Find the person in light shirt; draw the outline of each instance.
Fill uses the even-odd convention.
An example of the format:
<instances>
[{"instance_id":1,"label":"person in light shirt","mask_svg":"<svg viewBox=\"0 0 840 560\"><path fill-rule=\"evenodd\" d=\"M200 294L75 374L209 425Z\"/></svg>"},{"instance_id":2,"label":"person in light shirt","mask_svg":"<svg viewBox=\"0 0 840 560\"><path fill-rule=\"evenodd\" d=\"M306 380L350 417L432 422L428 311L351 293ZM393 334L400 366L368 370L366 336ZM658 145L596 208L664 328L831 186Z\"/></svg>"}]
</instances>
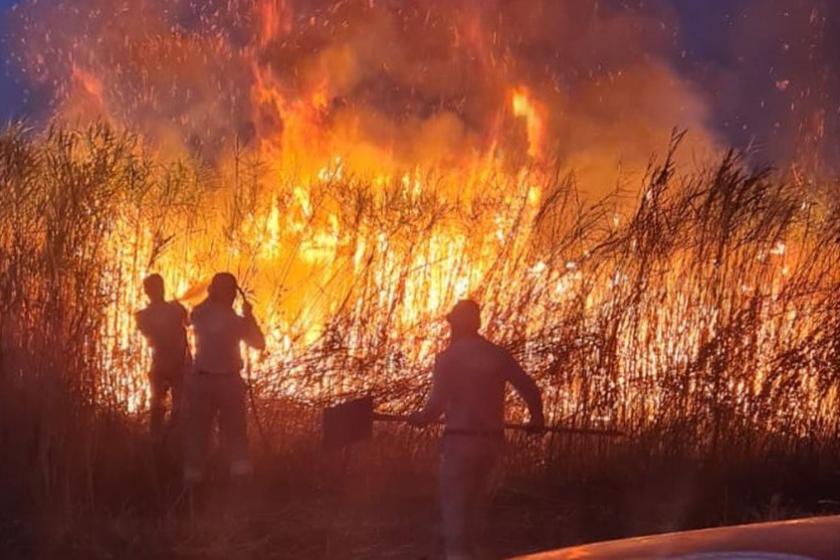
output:
<instances>
[{"instance_id":1,"label":"person in light shirt","mask_svg":"<svg viewBox=\"0 0 840 560\"><path fill-rule=\"evenodd\" d=\"M251 466L248 449L246 406L246 385L240 374L244 365L241 353L241 343L260 350L265 349L265 338L253 314L252 307L247 301L243 302L241 315L234 310L233 305L239 291L236 279L231 273L219 273L214 276L208 289L208 297L193 309L191 316L196 346L193 370L185 383L185 405L186 425L184 477L187 486L193 486L202 480L209 439L217 416L219 423L220 439L230 460L230 474L235 478L250 475Z\"/></svg>"},{"instance_id":2,"label":"person in light shirt","mask_svg":"<svg viewBox=\"0 0 840 560\"><path fill-rule=\"evenodd\" d=\"M431 392L423 409L411 415L409 422L419 428L436 421L443 415L445 419L439 478L443 532L447 559L474 559L480 544L489 498L491 476L500 456L503 441L505 392L507 382L511 384L527 404L530 415L529 428L538 434L545 428L541 394L535 382L524 371L508 351L484 338L479 332L481 324L479 304L469 299L458 302L447 316L451 329L451 341L448 347L436 357Z\"/></svg>"},{"instance_id":3,"label":"person in light shirt","mask_svg":"<svg viewBox=\"0 0 840 560\"><path fill-rule=\"evenodd\" d=\"M143 280L143 288L149 300L148 306L136 313L135 317L138 329L147 340L152 352L152 359L149 378L151 392L150 413L150 431L154 441L160 441L163 436L167 394L171 394L171 412L166 427L172 428L178 425L181 410L182 390L184 375L190 364L191 358L186 332L188 317L186 309L176 300L169 301L165 300L165 286L163 278L158 274L151 274Z\"/></svg>"}]
</instances>

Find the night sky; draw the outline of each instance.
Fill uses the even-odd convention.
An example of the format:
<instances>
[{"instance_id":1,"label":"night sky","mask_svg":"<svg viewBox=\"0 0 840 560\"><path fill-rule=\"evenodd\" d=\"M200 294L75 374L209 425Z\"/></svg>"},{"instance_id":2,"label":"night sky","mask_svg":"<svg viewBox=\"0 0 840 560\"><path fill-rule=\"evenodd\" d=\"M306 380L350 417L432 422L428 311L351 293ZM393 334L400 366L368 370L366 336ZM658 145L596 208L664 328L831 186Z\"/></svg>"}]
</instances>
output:
<instances>
[{"instance_id":1,"label":"night sky","mask_svg":"<svg viewBox=\"0 0 840 560\"><path fill-rule=\"evenodd\" d=\"M5 121L13 117L23 116L24 105L23 100L24 96L20 85L15 83L11 77L12 73L8 66L7 55L7 46L4 41L0 46L0 52L4 61L2 79L0 79L0 118ZM5 15L18 0L0 0L0 9ZM0 20L0 32L5 37L7 23L4 18Z\"/></svg>"},{"instance_id":2,"label":"night sky","mask_svg":"<svg viewBox=\"0 0 840 560\"><path fill-rule=\"evenodd\" d=\"M670 20L677 22L669 62L674 70L695 86L711 109L708 126L729 144L739 147L755 146L764 151L767 158L786 157L801 149L802 134L793 134L806 118L803 107L817 107L826 118L823 137L830 137L840 129L840 84L835 71L840 64L840 40L830 33L840 15L840 3L811 0L673 0L666 2L653 0L634 4L634 9L669 12ZM9 58L8 25L7 13L22 0L0 0L0 33L4 39L0 47L4 65L3 78L0 82L0 118L36 120L41 117L48 102L43 93L33 95ZM824 35L814 38L813 6L818 6L825 17ZM823 160L840 161L840 149L835 145L821 146Z\"/></svg>"}]
</instances>

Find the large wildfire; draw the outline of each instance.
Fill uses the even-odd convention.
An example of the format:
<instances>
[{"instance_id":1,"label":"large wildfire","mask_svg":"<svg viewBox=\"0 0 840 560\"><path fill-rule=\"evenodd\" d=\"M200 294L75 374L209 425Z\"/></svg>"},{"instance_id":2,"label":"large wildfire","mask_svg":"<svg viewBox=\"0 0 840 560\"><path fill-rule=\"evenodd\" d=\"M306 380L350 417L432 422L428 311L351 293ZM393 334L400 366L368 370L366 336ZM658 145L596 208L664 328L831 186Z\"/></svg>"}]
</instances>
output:
<instances>
[{"instance_id":1,"label":"large wildfire","mask_svg":"<svg viewBox=\"0 0 840 560\"><path fill-rule=\"evenodd\" d=\"M733 400L727 405L766 427L824 413L835 393L771 414L750 404L750 397L766 393L780 339L797 345L808 329L790 322L808 309L799 299L782 299L813 254L794 238L804 236L792 223L777 231L729 208L732 203L710 195L711 205L734 215L712 218L763 232L761 239L727 239L718 246L700 247L710 233L673 224L680 192L691 192L692 181L663 195L665 176L648 172L653 153L664 158L675 127L689 129L672 162L678 171L720 157L720 140L707 128L707 105L660 53L672 40L665 16L599 1L553 1L235 0L202 2L147 0L81 0L21 7L18 16L25 24L18 56L29 80L53 92L52 118L71 123L99 121L140 134L137 154L154 154L160 179L115 214L107 242L113 258L107 279L113 298L103 335L112 348L102 360L125 379L110 391L127 410L144 410L143 367L132 312L143 304L140 280L151 271L163 273L172 294L191 305L199 301L213 271L232 270L246 288L269 332L269 354L249 357L263 394L312 402L370 388L395 407L418 385L444 335L443 311L457 299L471 295L485 302L489 333L512 344L532 369L553 383L546 389L555 420L574 416L584 400L594 402L577 421L632 426L655 425L676 391L702 401L726 392ZM713 377L719 362L748 355L761 356L742 374ZM725 333L738 321L751 325L749 340L729 341ZM676 238L666 260L659 259L655 244ZM709 269L707 286L692 282L700 262ZM802 374L802 392L817 391L815 378ZM740 201L744 209L767 210L752 198ZM622 306L635 309L634 321L621 319ZM666 199L674 215L657 213ZM604 254L619 245L633 252ZM726 169L737 178L739 163Z\"/></svg>"}]
</instances>

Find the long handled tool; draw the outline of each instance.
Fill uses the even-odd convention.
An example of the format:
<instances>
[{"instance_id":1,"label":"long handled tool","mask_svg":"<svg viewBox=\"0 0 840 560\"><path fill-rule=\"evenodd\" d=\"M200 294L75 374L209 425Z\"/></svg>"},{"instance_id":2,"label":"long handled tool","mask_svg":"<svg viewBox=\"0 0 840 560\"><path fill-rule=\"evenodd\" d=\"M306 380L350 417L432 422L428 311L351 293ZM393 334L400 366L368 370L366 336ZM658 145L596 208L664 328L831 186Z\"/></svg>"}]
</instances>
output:
<instances>
[{"instance_id":1,"label":"long handled tool","mask_svg":"<svg viewBox=\"0 0 840 560\"><path fill-rule=\"evenodd\" d=\"M325 446L333 448L340 448L372 437L373 421L394 422L403 423L408 421L408 416L375 412L373 398L369 396L349 401L327 408L323 412L323 439ZM624 433L617 431L603 430L557 426L550 426L545 428L546 432L567 433L611 437L622 437ZM507 423L504 429L517 430L529 430L528 425Z\"/></svg>"},{"instance_id":2,"label":"long handled tool","mask_svg":"<svg viewBox=\"0 0 840 560\"><path fill-rule=\"evenodd\" d=\"M248 353L246 351L246 383L251 409L260 438L265 445L270 444L257 409L257 405L253 387L252 370L252 364ZM237 284L237 290L243 300L244 304L250 306L251 304L243 288Z\"/></svg>"}]
</instances>

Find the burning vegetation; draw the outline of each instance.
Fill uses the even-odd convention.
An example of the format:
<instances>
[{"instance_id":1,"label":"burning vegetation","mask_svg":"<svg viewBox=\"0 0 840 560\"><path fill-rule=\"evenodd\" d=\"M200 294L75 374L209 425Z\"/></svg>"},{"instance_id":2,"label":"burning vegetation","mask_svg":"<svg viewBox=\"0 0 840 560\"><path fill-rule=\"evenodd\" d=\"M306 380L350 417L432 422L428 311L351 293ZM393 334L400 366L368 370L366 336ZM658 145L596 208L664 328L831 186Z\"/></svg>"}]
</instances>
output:
<instances>
[{"instance_id":1,"label":"burning vegetation","mask_svg":"<svg viewBox=\"0 0 840 560\"><path fill-rule=\"evenodd\" d=\"M85 0L20 8L20 59L30 80L54 92L49 128L8 127L0 138L0 346L3 410L9 425L37 426L29 438L4 433L5 445L21 447L20 466L33 459L31 496L94 505L118 483L105 466L114 452L128 465L141 444L102 447L133 430L132 421L146 414L146 354L133 320L145 274L160 271L181 302L196 303L215 270L233 270L245 286L266 329L269 351L248 356L257 443L268 451L314 433L319 407L353 396L371 394L390 411L405 412L421 402L433 355L444 341L443 312L458 299L469 295L483 301L487 334L513 351L543 388L549 419L569 426L623 430L630 438L591 449L573 436L524 445L513 464L532 462L561 477L577 466L634 451L640 457L759 459L795 449L834 450L840 431L838 288L840 223L830 185L795 172L753 170L742 154L721 152L720 141L705 127L706 106L658 54L669 38L655 17L587 2L486 2L311 1L306 7L282 0L183 2ZM428 445L414 438L401 452L421 455Z\"/></svg>"}]
</instances>

